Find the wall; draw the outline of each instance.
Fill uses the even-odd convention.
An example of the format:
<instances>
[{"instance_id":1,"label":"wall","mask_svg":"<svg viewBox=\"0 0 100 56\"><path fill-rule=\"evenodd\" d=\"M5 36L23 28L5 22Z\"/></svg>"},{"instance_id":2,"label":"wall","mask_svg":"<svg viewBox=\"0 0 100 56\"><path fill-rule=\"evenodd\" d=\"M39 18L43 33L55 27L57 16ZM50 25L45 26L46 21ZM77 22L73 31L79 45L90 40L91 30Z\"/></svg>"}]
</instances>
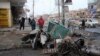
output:
<instances>
[{"instance_id":1,"label":"wall","mask_svg":"<svg viewBox=\"0 0 100 56\"><path fill-rule=\"evenodd\" d=\"M8 14L7 12L8 16L7 20L8 18L8 26L6 27L11 27L12 26L12 22L11 13L10 2L0 2L0 8L2 9L3 8L8 10Z\"/></svg>"},{"instance_id":2,"label":"wall","mask_svg":"<svg viewBox=\"0 0 100 56\"><path fill-rule=\"evenodd\" d=\"M100 0L97 0L96 5L97 3L97 11L100 11Z\"/></svg>"},{"instance_id":3,"label":"wall","mask_svg":"<svg viewBox=\"0 0 100 56\"><path fill-rule=\"evenodd\" d=\"M0 2L8 2L10 0L0 0Z\"/></svg>"}]
</instances>

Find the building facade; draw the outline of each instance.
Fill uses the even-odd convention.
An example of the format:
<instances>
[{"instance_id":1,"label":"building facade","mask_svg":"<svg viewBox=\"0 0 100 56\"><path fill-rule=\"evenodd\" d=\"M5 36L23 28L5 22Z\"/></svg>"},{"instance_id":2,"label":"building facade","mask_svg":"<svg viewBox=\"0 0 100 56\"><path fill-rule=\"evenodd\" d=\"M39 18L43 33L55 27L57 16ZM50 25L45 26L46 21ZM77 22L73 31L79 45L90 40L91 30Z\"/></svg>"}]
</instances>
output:
<instances>
[{"instance_id":1,"label":"building facade","mask_svg":"<svg viewBox=\"0 0 100 56\"><path fill-rule=\"evenodd\" d=\"M25 14L23 9L24 3L25 5L26 0L0 0L0 27L10 27L15 23L18 18L19 15L24 14Z\"/></svg>"},{"instance_id":2,"label":"building facade","mask_svg":"<svg viewBox=\"0 0 100 56\"><path fill-rule=\"evenodd\" d=\"M98 19L100 18L100 0L88 0L88 10L91 11L91 7L94 7L96 10L94 17ZM91 17L93 16L92 14Z\"/></svg>"}]
</instances>

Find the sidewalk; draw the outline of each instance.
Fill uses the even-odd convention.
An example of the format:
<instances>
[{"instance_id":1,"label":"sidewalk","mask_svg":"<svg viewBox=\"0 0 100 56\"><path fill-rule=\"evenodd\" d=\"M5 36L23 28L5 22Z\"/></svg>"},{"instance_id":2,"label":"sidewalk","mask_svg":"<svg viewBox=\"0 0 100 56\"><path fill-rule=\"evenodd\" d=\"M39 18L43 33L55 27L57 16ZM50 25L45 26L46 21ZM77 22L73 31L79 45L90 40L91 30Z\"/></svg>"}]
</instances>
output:
<instances>
[{"instance_id":1,"label":"sidewalk","mask_svg":"<svg viewBox=\"0 0 100 56\"><path fill-rule=\"evenodd\" d=\"M31 28L29 27L25 27L25 29L23 30L19 30L19 28L17 27L13 27L9 28L0 28L0 50L3 49L7 49L11 48L18 47L21 45L21 38L26 35L30 33L31 32Z\"/></svg>"}]
</instances>

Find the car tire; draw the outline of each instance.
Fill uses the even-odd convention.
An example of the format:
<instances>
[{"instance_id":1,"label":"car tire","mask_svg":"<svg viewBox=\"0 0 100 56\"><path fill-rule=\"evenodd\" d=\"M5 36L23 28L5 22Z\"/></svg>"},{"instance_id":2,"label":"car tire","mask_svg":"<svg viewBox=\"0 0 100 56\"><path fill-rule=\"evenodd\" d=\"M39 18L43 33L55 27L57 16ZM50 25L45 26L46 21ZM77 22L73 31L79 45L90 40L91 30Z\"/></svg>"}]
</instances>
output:
<instances>
[{"instance_id":1,"label":"car tire","mask_svg":"<svg viewBox=\"0 0 100 56\"><path fill-rule=\"evenodd\" d=\"M93 27L89 24L88 27L89 28Z\"/></svg>"},{"instance_id":2,"label":"car tire","mask_svg":"<svg viewBox=\"0 0 100 56\"><path fill-rule=\"evenodd\" d=\"M91 26L94 28L96 28L96 25Z\"/></svg>"}]
</instances>

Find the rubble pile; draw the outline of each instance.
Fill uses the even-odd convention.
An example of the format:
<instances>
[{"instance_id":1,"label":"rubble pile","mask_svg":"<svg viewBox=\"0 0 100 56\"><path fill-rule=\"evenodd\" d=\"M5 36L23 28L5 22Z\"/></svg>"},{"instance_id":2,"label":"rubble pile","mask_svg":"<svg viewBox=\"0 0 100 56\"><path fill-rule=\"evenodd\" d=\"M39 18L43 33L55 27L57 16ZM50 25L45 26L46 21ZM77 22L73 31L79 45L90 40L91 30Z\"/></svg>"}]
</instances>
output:
<instances>
[{"instance_id":1,"label":"rubble pile","mask_svg":"<svg viewBox=\"0 0 100 56\"><path fill-rule=\"evenodd\" d=\"M51 56L89 56L89 55L81 50L81 48L84 46L79 46L78 42L76 43L67 42L65 41L66 42L62 43L58 46L58 49L57 53L51 54ZM80 41L80 43L81 43L81 42Z\"/></svg>"}]
</instances>

